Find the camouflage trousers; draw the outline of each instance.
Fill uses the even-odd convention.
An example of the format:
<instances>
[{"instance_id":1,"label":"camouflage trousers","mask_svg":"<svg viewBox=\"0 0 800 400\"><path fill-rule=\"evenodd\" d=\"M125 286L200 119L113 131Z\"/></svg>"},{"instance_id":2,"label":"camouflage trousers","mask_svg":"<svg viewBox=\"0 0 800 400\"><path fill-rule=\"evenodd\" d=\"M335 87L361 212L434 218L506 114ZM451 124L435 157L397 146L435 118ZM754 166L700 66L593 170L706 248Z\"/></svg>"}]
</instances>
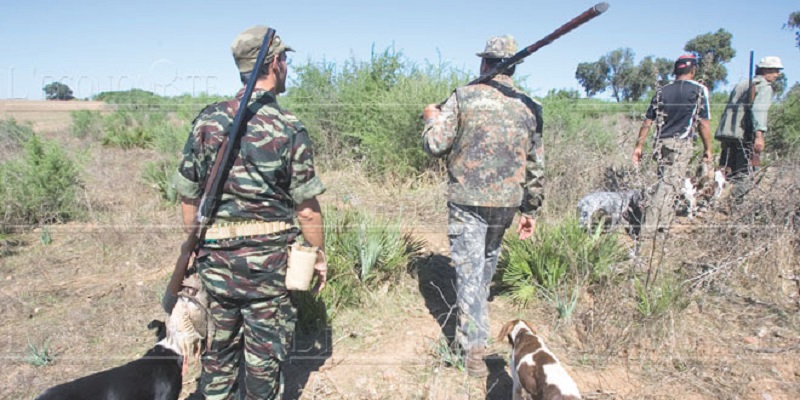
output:
<instances>
[{"instance_id":1,"label":"camouflage trousers","mask_svg":"<svg viewBox=\"0 0 800 400\"><path fill-rule=\"evenodd\" d=\"M283 388L281 364L286 358L296 319L296 311L291 302L284 283L287 257L284 240L279 240L273 245L243 248L230 251L216 250L202 254L197 261L199 275L209 294L209 311L217 329L203 357L200 387L207 400L228 400L236 398L254 399L277 399L282 396ZM239 371L240 366L244 367L244 371Z\"/></svg>"},{"instance_id":2,"label":"camouflage trousers","mask_svg":"<svg viewBox=\"0 0 800 400\"><path fill-rule=\"evenodd\" d=\"M655 147L653 157L657 163L658 173L658 182L655 189L655 193L651 196L645 213L642 233L646 235L655 233L660 229L668 229L675 215L675 203L687 173L693 149L691 140L669 138L659 140Z\"/></svg>"},{"instance_id":3,"label":"camouflage trousers","mask_svg":"<svg viewBox=\"0 0 800 400\"><path fill-rule=\"evenodd\" d=\"M458 324L455 335L456 342L464 352L476 346L485 346L490 333L488 310L489 288L496 269L504 233L511 224L517 208L464 206L448 202L449 216L448 230L452 260L456 271L456 304L458 308Z\"/></svg>"}]
</instances>

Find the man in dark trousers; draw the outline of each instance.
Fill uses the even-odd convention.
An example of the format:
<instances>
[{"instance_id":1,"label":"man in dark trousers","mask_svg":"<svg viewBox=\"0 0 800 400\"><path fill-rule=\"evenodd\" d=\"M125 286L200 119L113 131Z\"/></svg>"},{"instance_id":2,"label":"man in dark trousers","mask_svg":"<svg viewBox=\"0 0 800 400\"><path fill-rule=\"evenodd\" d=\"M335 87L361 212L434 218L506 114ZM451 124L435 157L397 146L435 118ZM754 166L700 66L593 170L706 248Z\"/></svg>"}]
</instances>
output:
<instances>
[{"instance_id":1,"label":"man in dark trousers","mask_svg":"<svg viewBox=\"0 0 800 400\"><path fill-rule=\"evenodd\" d=\"M704 147L702 162L709 163L712 156L710 133L710 110L707 88L694 80L697 70L697 59L692 55L683 55L676 60L674 67L675 81L659 89L651 101L646 113L632 157L633 162L638 165L641 160L644 143L652 125L656 122L656 128L653 145L653 157L657 163L658 173L658 181L654 195L650 198L645 214L641 232L646 236L668 229L674 216L674 203L684 179L686 178L693 149L693 142L698 131Z\"/></svg>"},{"instance_id":2,"label":"man in dark trousers","mask_svg":"<svg viewBox=\"0 0 800 400\"><path fill-rule=\"evenodd\" d=\"M779 57L770 56L762 59L757 65L755 76L750 83L749 79L739 82L732 91L725 109L722 115L715 137L721 144L720 166L725 169L728 181L734 184L731 193L734 199L739 199L750 190L751 174L757 171L760 165L760 155L764 147L764 138L768 125L768 112L772 102L773 92L771 84L780 76L783 66Z\"/></svg>"},{"instance_id":3,"label":"man in dark trousers","mask_svg":"<svg viewBox=\"0 0 800 400\"><path fill-rule=\"evenodd\" d=\"M543 159L541 106L516 87L511 77L515 67L511 67L487 83L471 85L456 89L439 110L433 103L424 109L425 126L422 135L424 150L434 157L447 156L448 181L449 234L451 255L456 271L457 304L459 311L456 341L466 356L466 368L470 376L481 377L489 375L484 359L489 330L488 307L489 286L495 273L504 231L510 226L517 211L521 213L517 229L520 239L531 238L543 199ZM517 44L511 36L489 38L483 53L477 55L482 58L481 73L487 73L496 65L517 52Z\"/></svg>"}]
</instances>

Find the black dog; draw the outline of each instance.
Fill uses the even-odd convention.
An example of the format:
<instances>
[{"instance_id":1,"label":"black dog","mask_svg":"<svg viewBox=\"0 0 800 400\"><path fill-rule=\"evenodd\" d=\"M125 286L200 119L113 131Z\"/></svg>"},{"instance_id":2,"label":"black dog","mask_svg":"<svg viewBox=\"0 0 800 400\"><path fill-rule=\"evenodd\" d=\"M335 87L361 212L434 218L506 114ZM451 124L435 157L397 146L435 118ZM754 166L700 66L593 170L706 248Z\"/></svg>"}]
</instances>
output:
<instances>
[{"instance_id":1,"label":"black dog","mask_svg":"<svg viewBox=\"0 0 800 400\"><path fill-rule=\"evenodd\" d=\"M119 367L97 373L66 383L50 388L40 395L36 400L171 400L177 400L182 387L182 376L181 372L182 358L179 348L173 345L166 337L166 327L163 321L153 320L148 325L148 329L156 329L158 343L141 358Z\"/></svg>"}]
</instances>

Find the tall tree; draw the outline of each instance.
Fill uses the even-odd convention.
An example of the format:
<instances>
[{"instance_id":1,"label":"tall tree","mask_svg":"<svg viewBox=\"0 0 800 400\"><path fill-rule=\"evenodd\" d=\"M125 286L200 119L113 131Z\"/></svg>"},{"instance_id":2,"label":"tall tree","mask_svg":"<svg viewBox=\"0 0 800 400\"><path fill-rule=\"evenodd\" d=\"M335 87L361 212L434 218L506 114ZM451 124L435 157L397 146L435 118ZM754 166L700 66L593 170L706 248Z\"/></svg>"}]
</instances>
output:
<instances>
[{"instance_id":1,"label":"tall tree","mask_svg":"<svg viewBox=\"0 0 800 400\"><path fill-rule=\"evenodd\" d=\"M53 82L48 84L43 87L47 100L68 100L73 99L73 91L65 84L58 82Z\"/></svg>"},{"instance_id":2,"label":"tall tree","mask_svg":"<svg viewBox=\"0 0 800 400\"><path fill-rule=\"evenodd\" d=\"M686 43L684 50L693 54L699 59L699 70L697 75L697 79L702 79L709 91L713 91L718 83L727 83L727 70L724 64L730 61L736 54L735 50L731 47L732 34L721 28L717 32L704 34L698 36Z\"/></svg>"},{"instance_id":3,"label":"tall tree","mask_svg":"<svg viewBox=\"0 0 800 400\"><path fill-rule=\"evenodd\" d=\"M781 73L776 80L771 83L773 90L774 95L776 98L780 98L788 85L788 80L785 74Z\"/></svg>"},{"instance_id":4,"label":"tall tree","mask_svg":"<svg viewBox=\"0 0 800 400\"><path fill-rule=\"evenodd\" d=\"M796 29L796 44L799 49L800 47L800 11L795 11L790 14L786 27L789 29Z\"/></svg>"},{"instance_id":5,"label":"tall tree","mask_svg":"<svg viewBox=\"0 0 800 400\"><path fill-rule=\"evenodd\" d=\"M575 74L576 78L584 89L587 97L591 97L601 92L605 91L608 85L608 75L610 70L608 65L602 60L594 62L586 62L578 64Z\"/></svg>"},{"instance_id":6,"label":"tall tree","mask_svg":"<svg viewBox=\"0 0 800 400\"><path fill-rule=\"evenodd\" d=\"M609 73L608 78L611 90L617 102L620 102L624 96L623 91L627 81L633 73L635 68L634 61L634 53L632 49L628 48L621 48L612 51L601 58L601 61L608 65L609 69Z\"/></svg>"}]
</instances>

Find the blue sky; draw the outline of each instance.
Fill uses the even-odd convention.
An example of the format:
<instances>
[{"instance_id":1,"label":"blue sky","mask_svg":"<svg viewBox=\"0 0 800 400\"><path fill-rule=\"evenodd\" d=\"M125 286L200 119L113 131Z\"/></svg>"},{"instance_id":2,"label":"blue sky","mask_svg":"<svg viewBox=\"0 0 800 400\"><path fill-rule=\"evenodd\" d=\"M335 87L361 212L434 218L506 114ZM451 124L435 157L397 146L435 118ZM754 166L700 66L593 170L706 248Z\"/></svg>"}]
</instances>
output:
<instances>
[{"instance_id":1,"label":"blue sky","mask_svg":"<svg viewBox=\"0 0 800 400\"><path fill-rule=\"evenodd\" d=\"M56 79L68 84L80 99L103 91L139 88L165 95L207 92L215 94L232 94L240 85L229 47L237 33L252 25L265 24L275 27L283 39L298 51L291 55L293 64L324 60L339 64L351 57L367 60L374 45L378 51L392 46L417 63L444 61L477 76L478 59L475 55L489 36L510 33L525 47L597 3L583 0L543 0L487 2L442 0L382 2L357 0L272 2L130 1L38 1L22 2L0 1L0 98L42 99L41 86ZM727 66L729 84L747 76L749 51L755 49L756 59L773 54L782 58L790 84L800 80L800 50L794 46L794 33L781 28L791 12L800 10L800 2L787 0L666 1L610 0L610 10L529 57L517 70L534 96L543 96L551 88L580 88L573 75L578 62L593 61L615 48L628 47L634 50L637 62L646 54L673 59L683 53L684 43L698 35L723 28L732 33L737 57Z\"/></svg>"}]
</instances>

